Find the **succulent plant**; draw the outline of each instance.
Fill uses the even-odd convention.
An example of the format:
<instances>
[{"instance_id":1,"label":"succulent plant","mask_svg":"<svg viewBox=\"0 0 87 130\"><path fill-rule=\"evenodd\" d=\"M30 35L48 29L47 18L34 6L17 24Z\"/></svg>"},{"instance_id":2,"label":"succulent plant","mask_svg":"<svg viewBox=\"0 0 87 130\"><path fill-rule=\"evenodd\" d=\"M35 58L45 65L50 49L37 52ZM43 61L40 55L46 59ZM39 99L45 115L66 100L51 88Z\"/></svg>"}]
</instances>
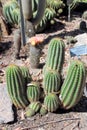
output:
<instances>
[{"instance_id":1,"label":"succulent plant","mask_svg":"<svg viewBox=\"0 0 87 130\"><path fill-rule=\"evenodd\" d=\"M84 65L81 61L75 60L76 61L72 61L70 66L69 67L69 71L68 69L67 75L63 84L61 88L60 94L59 97L61 101L62 107L65 109L69 109L76 105L80 100L83 94L84 87L85 83L86 76L85 73L85 69Z\"/></svg>"},{"instance_id":2,"label":"succulent plant","mask_svg":"<svg viewBox=\"0 0 87 130\"><path fill-rule=\"evenodd\" d=\"M32 78L29 71L28 67L24 66L20 66L20 68L22 72L22 74L24 78L25 82L25 86L27 86L27 84L31 82Z\"/></svg>"},{"instance_id":3,"label":"succulent plant","mask_svg":"<svg viewBox=\"0 0 87 130\"><path fill-rule=\"evenodd\" d=\"M59 91L60 89L61 79L60 78L60 74L57 74L59 73L51 70L50 70L46 72L44 76L43 82L43 86L45 93L53 93L54 91L54 93Z\"/></svg>"},{"instance_id":4,"label":"succulent plant","mask_svg":"<svg viewBox=\"0 0 87 130\"><path fill-rule=\"evenodd\" d=\"M45 96L44 101L44 105L49 112L54 112L58 109L59 105L59 100L57 95L52 93L49 93L49 94Z\"/></svg>"},{"instance_id":5,"label":"succulent plant","mask_svg":"<svg viewBox=\"0 0 87 130\"><path fill-rule=\"evenodd\" d=\"M40 109L41 107L41 104L38 100L37 102L32 102L29 104L29 108L35 111L36 114Z\"/></svg>"},{"instance_id":6,"label":"succulent plant","mask_svg":"<svg viewBox=\"0 0 87 130\"><path fill-rule=\"evenodd\" d=\"M27 91L27 97L30 102L32 102L39 101L40 97L40 88L37 84L32 82L33 83L28 84Z\"/></svg>"},{"instance_id":7,"label":"succulent plant","mask_svg":"<svg viewBox=\"0 0 87 130\"><path fill-rule=\"evenodd\" d=\"M17 108L24 108L29 104L27 98L26 99L26 94L25 90L24 81L20 68L16 65L12 64L14 65L9 65L6 70L6 79L8 92L13 103Z\"/></svg>"},{"instance_id":8,"label":"succulent plant","mask_svg":"<svg viewBox=\"0 0 87 130\"><path fill-rule=\"evenodd\" d=\"M32 109L27 108L25 111L25 116L27 117L31 117L35 115L35 111Z\"/></svg>"},{"instance_id":9,"label":"succulent plant","mask_svg":"<svg viewBox=\"0 0 87 130\"><path fill-rule=\"evenodd\" d=\"M42 107L40 109L40 113L42 116L47 114L48 112L48 110L46 109L44 105L42 105Z\"/></svg>"},{"instance_id":10,"label":"succulent plant","mask_svg":"<svg viewBox=\"0 0 87 130\"><path fill-rule=\"evenodd\" d=\"M53 37L49 43L48 51L47 55L46 64L47 67L53 70L55 70L59 72L61 72L64 60L64 52L65 46L63 40L56 37L54 39Z\"/></svg>"}]
</instances>

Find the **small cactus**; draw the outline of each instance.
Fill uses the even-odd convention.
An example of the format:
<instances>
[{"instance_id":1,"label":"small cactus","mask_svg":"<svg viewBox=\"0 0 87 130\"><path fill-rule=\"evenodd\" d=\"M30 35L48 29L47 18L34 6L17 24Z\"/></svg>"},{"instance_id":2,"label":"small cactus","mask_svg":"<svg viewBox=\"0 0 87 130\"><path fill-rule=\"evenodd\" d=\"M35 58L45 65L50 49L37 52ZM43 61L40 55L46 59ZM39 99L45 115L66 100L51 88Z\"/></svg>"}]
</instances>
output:
<instances>
[{"instance_id":1,"label":"small cactus","mask_svg":"<svg viewBox=\"0 0 87 130\"><path fill-rule=\"evenodd\" d=\"M50 70L46 72L44 76L43 83L43 85L45 93L53 93L54 91L54 93L59 91L60 89L61 80L60 77L59 73L52 70Z\"/></svg>"},{"instance_id":2,"label":"small cactus","mask_svg":"<svg viewBox=\"0 0 87 130\"><path fill-rule=\"evenodd\" d=\"M32 82L33 83L28 84L27 91L27 97L30 102L32 102L39 101L40 95L40 88L37 84Z\"/></svg>"},{"instance_id":3,"label":"small cactus","mask_svg":"<svg viewBox=\"0 0 87 130\"><path fill-rule=\"evenodd\" d=\"M35 111L36 114L40 109L41 107L41 104L38 100L37 102L31 102L29 106L29 108Z\"/></svg>"},{"instance_id":4,"label":"small cactus","mask_svg":"<svg viewBox=\"0 0 87 130\"><path fill-rule=\"evenodd\" d=\"M49 94L45 96L44 101L44 105L49 112L54 112L58 109L59 105L59 100L56 94L50 93Z\"/></svg>"},{"instance_id":5,"label":"small cactus","mask_svg":"<svg viewBox=\"0 0 87 130\"><path fill-rule=\"evenodd\" d=\"M48 112L48 111L43 104L40 110L40 113L42 116L47 114Z\"/></svg>"},{"instance_id":6,"label":"small cactus","mask_svg":"<svg viewBox=\"0 0 87 130\"><path fill-rule=\"evenodd\" d=\"M32 109L27 108L25 111L25 116L27 117L31 117L35 115L35 111Z\"/></svg>"}]
</instances>

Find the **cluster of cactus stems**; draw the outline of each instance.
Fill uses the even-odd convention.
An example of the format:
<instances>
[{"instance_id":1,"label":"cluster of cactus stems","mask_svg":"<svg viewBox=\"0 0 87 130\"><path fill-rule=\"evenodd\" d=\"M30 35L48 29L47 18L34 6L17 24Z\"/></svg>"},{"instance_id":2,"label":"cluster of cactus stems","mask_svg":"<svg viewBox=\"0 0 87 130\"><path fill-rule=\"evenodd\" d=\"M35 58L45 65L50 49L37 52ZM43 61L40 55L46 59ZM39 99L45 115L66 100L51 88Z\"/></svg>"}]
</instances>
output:
<instances>
[{"instance_id":1,"label":"cluster of cactus stems","mask_svg":"<svg viewBox=\"0 0 87 130\"><path fill-rule=\"evenodd\" d=\"M49 44L46 62L43 72L43 85L42 92L39 85L40 84L35 81L32 81L32 79L28 69L26 66L22 66L20 67L16 65L9 65L7 68L6 73L6 77L8 92L14 105L18 108L24 108L25 110L25 116L28 117L34 116L38 111L41 115L44 115L48 113L49 112L56 112L59 107L65 109L69 109L75 106L80 100L83 94L85 84L86 80L86 72L85 65L79 60L75 60L71 62L65 79L63 83L61 85L61 76L62 68L64 60L64 48L65 48L63 40L56 37L57 38L53 38L49 43ZM42 96L43 94L43 98Z\"/></svg>"},{"instance_id":2,"label":"cluster of cactus stems","mask_svg":"<svg viewBox=\"0 0 87 130\"><path fill-rule=\"evenodd\" d=\"M35 24L36 32L40 32L44 30L49 24L54 24L55 22L54 18L60 15L63 11L64 6L65 6L62 0L46 0L46 2L45 1L43 0L42 1L38 0L29 0L25 2L26 1L22 0L23 10L24 17L25 19L30 20L30 18L32 23L33 23L34 26ZM9 3L7 3L3 6L3 10L4 14L5 17L10 24L14 24L18 25L20 21L20 13L19 6L16 4L18 4L16 0L11 0L13 1L9 1ZM15 3L17 7L16 8L15 10L14 2ZM46 4L45 6L45 2ZM39 10L38 8L39 6Z\"/></svg>"}]
</instances>

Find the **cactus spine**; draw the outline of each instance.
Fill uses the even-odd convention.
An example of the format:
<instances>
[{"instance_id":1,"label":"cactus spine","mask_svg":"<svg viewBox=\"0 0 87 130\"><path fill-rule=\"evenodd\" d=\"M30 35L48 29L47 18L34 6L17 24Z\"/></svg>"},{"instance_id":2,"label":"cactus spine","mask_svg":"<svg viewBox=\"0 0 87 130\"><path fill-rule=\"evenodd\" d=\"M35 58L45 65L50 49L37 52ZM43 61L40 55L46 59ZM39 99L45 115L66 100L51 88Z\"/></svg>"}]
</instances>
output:
<instances>
[{"instance_id":1,"label":"cactus spine","mask_svg":"<svg viewBox=\"0 0 87 130\"><path fill-rule=\"evenodd\" d=\"M40 88L39 87L36 83L32 83L28 85L27 90L27 97L30 102L32 102L39 101L40 95Z\"/></svg>"},{"instance_id":2,"label":"cactus spine","mask_svg":"<svg viewBox=\"0 0 87 130\"><path fill-rule=\"evenodd\" d=\"M54 93L59 91L60 87L60 82L61 82L59 73L55 73L57 72L50 70L44 75L43 84L45 93L53 93L54 91Z\"/></svg>"},{"instance_id":3,"label":"cactus spine","mask_svg":"<svg viewBox=\"0 0 87 130\"><path fill-rule=\"evenodd\" d=\"M24 108L28 105L28 101L27 100L24 86L24 82L23 77L21 71L19 67L15 65L10 65L7 67L6 74L6 78L7 84L8 92L14 105L18 108Z\"/></svg>"},{"instance_id":4,"label":"cactus spine","mask_svg":"<svg viewBox=\"0 0 87 130\"><path fill-rule=\"evenodd\" d=\"M80 61L72 61L71 65L70 66L65 80L61 88L61 91L59 97L63 106L63 108L68 109L69 109L77 104L81 98L83 93L84 88L85 78L86 77L85 74L85 68L82 62Z\"/></svg>"},{"instance_id":5,"label":"cactus spine","mask_svg":"<svg viewBox=\"0 0 87 130\"><path fill-rule=\"evenodd\" d=\"M50 112L54 112L58 109L59 105L59 101L57 95L52 93L50 93L47 95L46 96L44 100L44 104L48 111Z\"/></svg>"}]
</instances>

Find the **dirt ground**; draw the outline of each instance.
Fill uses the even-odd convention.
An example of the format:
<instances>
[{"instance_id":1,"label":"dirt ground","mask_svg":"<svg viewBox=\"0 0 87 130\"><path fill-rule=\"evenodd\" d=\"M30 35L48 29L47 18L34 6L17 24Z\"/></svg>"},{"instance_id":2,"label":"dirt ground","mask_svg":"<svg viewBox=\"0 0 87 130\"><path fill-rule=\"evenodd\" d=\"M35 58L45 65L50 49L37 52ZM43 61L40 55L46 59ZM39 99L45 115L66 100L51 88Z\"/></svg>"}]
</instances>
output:
<instances>
[{"instance_id":1,"label":"dirt ground","mask_svg":"<svg viewBox=\"0 0 87 130\"><path fill-rule=\"evenodd\" d=\"M75 36L79 34L85 33L86 31L79 30L79 26L81 19L81 14L77 13L79 14L74 13L72 17L71 22L67 22L67 18L62 16L59 20L57 19L56 18L57 23L53 26L52 26L43 33L36 35L43 36L44 36L45 40L43 44L42 53L40 60L40 68L36 69L32 69L30 65L29 58L29 48L25 46L25 50L23 47L21 48L20 59L18 60L14 58L14 51L13 34L9 35L8 37L4 37L3 36L2 41L0 44L0 82L5 82L5 70L8 65L12 63L19 65L23 64L29 67L30 72L34 80L42 82L42 73L43 65L45 64L48 45L50 39L56 36L62 38L66 44L66 36ZM13 123L8 124L4 124L0 125L0 130L87 130L87 99L83 94L83 98L81 100L75 107L68 111L64 111L63 109L59 109L56 113L48 113L47 115L43 116L42 116L38 114L30 118L21 119L20 114L22 110L18 110L17 113L17 121L16 121ZM69 51L70 45L66 45L66 49L64 50L66 51L65 62L63 69L63 76L66 76L66 69L68 66L69 62L71 58L70 57ZM85 61L87 61L87 56L85 56ZM26 54L26 58L25 56Z\"/></svg>"}]
</instances>

